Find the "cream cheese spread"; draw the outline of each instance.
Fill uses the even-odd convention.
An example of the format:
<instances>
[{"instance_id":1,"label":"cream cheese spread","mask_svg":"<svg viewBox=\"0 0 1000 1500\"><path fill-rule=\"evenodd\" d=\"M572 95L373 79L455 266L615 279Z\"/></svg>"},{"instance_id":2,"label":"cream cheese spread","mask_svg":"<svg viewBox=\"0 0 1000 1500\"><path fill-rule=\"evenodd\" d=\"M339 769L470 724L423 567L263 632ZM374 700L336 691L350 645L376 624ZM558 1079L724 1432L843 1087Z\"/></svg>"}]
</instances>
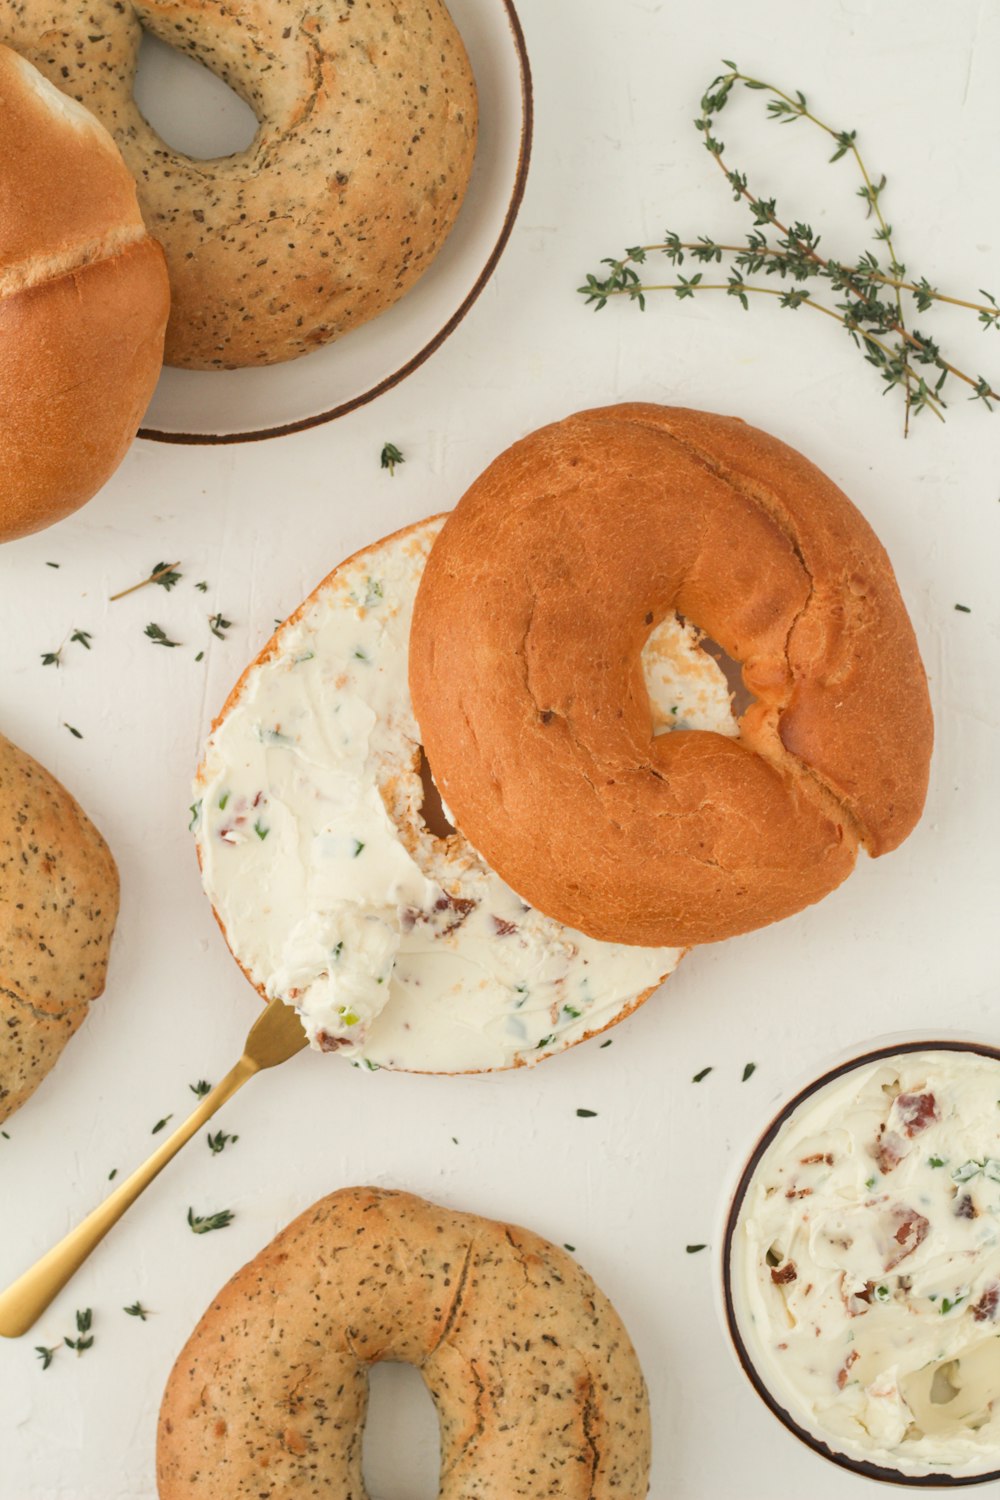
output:
<instances>
[{"instance_id":1,"label":"cream cheese spread","mask_svg":"<svg viewBox=\"0 0 1000 1500\"><path fill-rule=\"evenodd\" d=\"M755 1170L740 1211L731 1249L731 1285L741 1334L764 1385L797 1423L846 1456L912 1475L968 1476L1000 1470L1000 1061L964 1049L906 1053L853 1069L808 1097L783 1125Z\"/></svg>"},{"instance_id":2,"label":"cream cheese spread","mask_svg":"<svg viewBox=\"0 0 1000 1500\"><path fill-rule=\"evenodd\" d=\"M208 742L196 782L195 833L203 881L233 953L255 985L297 1007L314 1047L343 1053L359 1066L447 1072L487 1070L538 1061L619 1018L675 968L682 951L614 945L593 940L531 909L490 869L460 833L436 838L423 823L419 735L408 692L408 644L412 609L423 566L444 518L434 518L376 544L337 568L275 636L266 653L246 672ZM723 673L703 649L693 627L671 617L652 634L644 659L656 734L680 726L738 734Z\"/></svg>"}]
</instances>

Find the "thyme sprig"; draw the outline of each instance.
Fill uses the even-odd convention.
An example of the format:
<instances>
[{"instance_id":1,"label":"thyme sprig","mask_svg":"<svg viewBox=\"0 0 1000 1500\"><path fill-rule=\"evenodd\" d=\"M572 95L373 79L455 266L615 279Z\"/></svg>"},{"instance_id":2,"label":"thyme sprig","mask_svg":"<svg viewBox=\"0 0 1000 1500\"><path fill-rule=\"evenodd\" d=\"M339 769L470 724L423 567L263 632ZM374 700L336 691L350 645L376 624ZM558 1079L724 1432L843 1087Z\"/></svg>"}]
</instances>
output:
<instances>
[{"instance_id":1,"label":"thyme sprig","mask_svg":"<svg viewBox=\"0 0 1000 1500\"><path fill-rule=\"evenodd\" d=\"M904 434L909 432L910 414L928 410L943 420L947 403L943 392L949 377L962 381L990 412L1000 395L987 376L968 374L944 356L938 341L908 324L905 303L912 302L918 314L928 312L939 302L974 311L983 330L1000 329L1000 305L992 294L981 288L982 303L944 293L922 276L915 276L899 258L881 205L887 177L871 173L860 152L856 130L837 129L812 112L802 91L789 94L772 83L752 77L726 59L727 72L714 79L703 96L696 124L704 145L727 180L735 200L747 204L754 226L743 245L724 244L705 234L688 240L669 230L661 243L629 247L621 258L605 257L606 275L589 274L579 291L597 312L614 296L623 296L645 310L647 293L664 290L685 301L705 292L723 292L748 310L750 296L770 296L792 312L804 306L838 322L889 390L901 387L905 404ZM736 85L768 93L767 116L781 125L808 119L835 146L829 163L850 157L862 178L856 194L863 200L876 243L884 247L885 262L871 249L863 250L852 263L820 253L820 237L807 222L779 219L776 200L755 195L745 173L730 167L724 155L725 146L715 133L716 121ZM652 253L661 253L677 269L687 260L705 266L718 265L723 279L706 281L702 271L667 282L644 281L637 270ZM809 280L833 294L832 306L816 299ZM777 277L782 286L766 286L747 277Z\"/></svg>"},{"instance_id":2,"label":"thyme sprig","mask_svg":"<svg viewBox=\"0 0 1000 1500\"><path fill-rule=\"evenodd\" d=\"M179 562L167 563L160 562L155 564L149 575L139 582L110 596L110 602L114 602L153 583L161 584L167 592L178 582L182 575L176 571L180 566Z\"/></svg>"}]
</instances>

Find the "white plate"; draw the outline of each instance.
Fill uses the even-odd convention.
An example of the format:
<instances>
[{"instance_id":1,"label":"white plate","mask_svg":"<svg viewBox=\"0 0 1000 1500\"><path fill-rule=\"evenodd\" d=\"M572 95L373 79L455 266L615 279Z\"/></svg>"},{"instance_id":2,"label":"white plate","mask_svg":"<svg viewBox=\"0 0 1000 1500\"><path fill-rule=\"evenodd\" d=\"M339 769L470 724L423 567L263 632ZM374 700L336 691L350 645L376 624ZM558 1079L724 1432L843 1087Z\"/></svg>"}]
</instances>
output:
<instances>
[{"instance_id":1,"label":"white plate","mask_svg":"<svg viewBox=\"0 0 1000 1500\"><path fill-rule=\"evenodd\" d=\"M246 441L279 435L332 420L363 405L404 379L436 350L460 322L490 278L509 237L524 193L532 139L531 75L522 29L512 0L449 0L449 9L466 45L477 83L480 113L478 150L469 189L454 230L429 270L401 301L367 325L301 359L271 367L205 372L164 368L140 435L168 442L209 443ZM197 64L182 67L170 48L146 38L136 94L142 104L158 101L149 111L158 129L183 149L195 152L201 139L218 151L221 132L226 150L241 149L247 134L240 106L221 85L207 93Z\"/></svg>"}]
</instances>

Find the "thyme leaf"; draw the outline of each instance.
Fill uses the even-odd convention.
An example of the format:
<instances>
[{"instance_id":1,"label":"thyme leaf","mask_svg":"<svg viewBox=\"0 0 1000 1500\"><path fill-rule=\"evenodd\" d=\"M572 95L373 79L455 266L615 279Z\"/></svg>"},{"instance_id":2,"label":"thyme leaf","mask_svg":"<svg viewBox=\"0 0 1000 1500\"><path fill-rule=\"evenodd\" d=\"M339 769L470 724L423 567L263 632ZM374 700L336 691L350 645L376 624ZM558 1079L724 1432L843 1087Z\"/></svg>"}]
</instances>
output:
<instances>
[{"instance_id":1,"label":"thyme leaf","mask_svg":"<svg viewBox=\"0 0 1000 1500\"><path fill-rule=\"evenodd\" d=\"M220 1129L215 1135L208 1133L206 1138L209 1148L213 1154L217 1154L223 1151L229 1142L235 1143L239 1138L237 1134L228 1134Z\"/></svg>"},{"instance_id":2,"label":"thyme leaf","mask_svg":"<svg viewBox=\"0 0 1000 1500\"><path fill-rule=\"evenodd\" d=\"M193 1208L189 1207L187 1218L188 1225L195 1234L201 1234L225 1228L232 1222L235 1216L233 1212L227 1209L203 1216L195 1215Z\"/></svg>"},{"instance_id":3,"label":"thyme leaf","mask_svg":"<svg viewBox=\"0 0 1000 1500\"><path fill-rule=\"evenodd\" d=\"M93 1346L94 1338L92 1331L92 1310L89 1308L76 1311L75 1318L77 1333L77 1338L64 1337L64 1344L68 1347L75 1350L78 1356Z\"/></svg>"},{"instance_id":4,"label":"thyme leaf","mask_svg":"<svg viewBox=\"0 0 1000 1500\"><path fill-rule=\"evenodd\" d=\"M178 647L180 643L169 638L163 630L158 624L151 622L145 628L144 634L151 640L153 644L169 648Z\"/></svg>"},{"instance_id":5,"label":"thyme leaf","mask_svg":"<svg viewBox=\"0 0 1000 1500\"><path fill-rule=\"evenodd\" d=\"M381 450L380 463L381 468L389 471L390 477L394 476L396 466L405 462L404 454L394 443L386 442Z\"/></svg>"}]
</instances>

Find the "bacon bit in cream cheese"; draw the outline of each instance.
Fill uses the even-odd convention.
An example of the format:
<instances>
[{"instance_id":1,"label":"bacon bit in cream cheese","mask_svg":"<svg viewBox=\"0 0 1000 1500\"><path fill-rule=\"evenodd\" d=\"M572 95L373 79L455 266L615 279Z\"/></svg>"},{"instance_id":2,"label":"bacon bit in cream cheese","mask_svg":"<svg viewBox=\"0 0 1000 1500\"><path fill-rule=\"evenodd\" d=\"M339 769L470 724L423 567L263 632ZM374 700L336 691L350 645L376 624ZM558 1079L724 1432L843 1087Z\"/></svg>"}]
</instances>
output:
<instances>
[{"instance_id":1,"label":"bacon bit in cream cheese","mask_svg":"<svg viewBox=\"0 0 1000 1500\"><path fill-rule=\"evenodd\" d=\"M805 1098L765 1150L745 1194L732 1240L731 1283L741 1336L763 1382L794 1421L841 1454L908 1475L976 1476L1000 1469L1000 1061L959 1048L901 1055L854 1068Z\"/></svg>"}]
</instances>

